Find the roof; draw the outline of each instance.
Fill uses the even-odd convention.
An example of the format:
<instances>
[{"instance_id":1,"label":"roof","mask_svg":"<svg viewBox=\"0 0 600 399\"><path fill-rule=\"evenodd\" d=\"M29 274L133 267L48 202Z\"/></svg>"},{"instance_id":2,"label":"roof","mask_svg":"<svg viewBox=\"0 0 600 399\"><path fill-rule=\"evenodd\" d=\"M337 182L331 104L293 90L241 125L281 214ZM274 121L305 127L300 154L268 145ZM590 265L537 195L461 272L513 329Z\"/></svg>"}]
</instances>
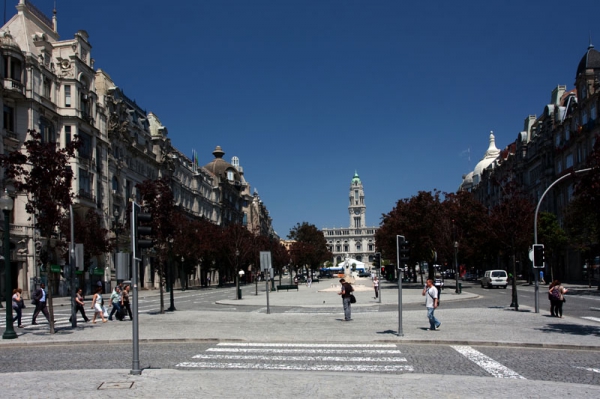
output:
<instances>
[{"instance_id":1,"label":"roof","mask_svg":"<svg viewBox=\"0 0 600 399\"><path fill-rule=\"evenodd\" d=\"M590 44L587 51L582 58L577 68L576 77L583 73L588 69L596 69L600 70L600 52L594 49L594 45Z\"/></svg>"}]
</instances>

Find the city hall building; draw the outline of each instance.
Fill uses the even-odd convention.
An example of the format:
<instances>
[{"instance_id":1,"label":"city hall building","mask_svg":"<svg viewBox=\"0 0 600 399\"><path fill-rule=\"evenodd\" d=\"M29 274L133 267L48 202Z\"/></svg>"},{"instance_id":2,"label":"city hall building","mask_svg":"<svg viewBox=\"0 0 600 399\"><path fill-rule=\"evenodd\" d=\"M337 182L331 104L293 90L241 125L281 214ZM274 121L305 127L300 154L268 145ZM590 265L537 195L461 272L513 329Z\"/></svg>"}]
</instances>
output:
<instances>
[{"instance_id":1,"label":"city hall building","mask_svg":"<svg viewBox=\"0 0 600 399\"><path fill-rule=\"evenodd\" d=\"M368 263L372 262L375 252L375 233L378 227L370 227L366 226L366 209L364 189L358 174L355 172L350 184L349 193L349 203L348 207L349 219L349 227L341 228L322 228L329 249L333 254L333 265L343 262L348 257L364 263Z\"/></svg>"}]
</instances>

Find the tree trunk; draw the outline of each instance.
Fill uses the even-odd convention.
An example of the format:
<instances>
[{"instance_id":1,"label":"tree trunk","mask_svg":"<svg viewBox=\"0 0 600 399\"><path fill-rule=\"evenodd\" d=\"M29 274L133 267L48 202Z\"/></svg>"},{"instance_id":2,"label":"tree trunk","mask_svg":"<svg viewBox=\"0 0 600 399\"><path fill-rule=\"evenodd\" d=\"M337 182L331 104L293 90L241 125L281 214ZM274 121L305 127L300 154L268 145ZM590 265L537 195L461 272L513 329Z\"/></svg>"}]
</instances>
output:
<instances>
[{"instance_id":1,"label":"tree trunk","mask_svg":"<svg viewBox=\"0 0 600 399\"><path fill-rule=\"evenodd\" d=\"M50 333L53 334L55 333L54 321L54 317L52 297L52 291L54 280L53 275L54 277L54 272L49 272L48 275L49 279L48 283L47 298L47 306L49 314Z\"/></svg>"}]
</instances>

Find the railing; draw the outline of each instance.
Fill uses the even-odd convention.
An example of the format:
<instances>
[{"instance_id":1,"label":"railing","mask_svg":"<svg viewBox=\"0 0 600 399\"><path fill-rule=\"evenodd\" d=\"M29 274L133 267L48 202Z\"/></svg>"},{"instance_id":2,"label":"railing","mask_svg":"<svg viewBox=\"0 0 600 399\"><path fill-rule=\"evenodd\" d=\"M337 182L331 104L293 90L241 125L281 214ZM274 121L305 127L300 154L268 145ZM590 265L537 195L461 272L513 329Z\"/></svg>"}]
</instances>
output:
<instances>
[{"instance_id":1,"label":"railing","mask_svg":"<svg viewBox=\"0 0 600 399\"><path fill-rule=\"evenodd\" d=\"M21 83L15 80L9 78L5 78L4 81L4 87L5 89L17 91L23 94L24 90L24 85Z\"/></svg>"},{"instance_id":2,"label":"railing","mask_svg":"<svg viewBox=\"0 0 600 399\"><path fill-rule=\"evenodd\" d=\"M54 27L51 19L48 17L28 0L25 0L25 4L31 13L34 15L50 28L54 31Z\"/></svg>"},{"instance_id":3,"label":"railing","mask_svg":"<svg viewBox=\"0 0 600 399\"><path fill-rule=\"evenodd\" d=\"M92 202L95 202L95 197L93 194L86 191L80 188L79 195L80 198L88 200Z\"/></svg>"}]
</instances>

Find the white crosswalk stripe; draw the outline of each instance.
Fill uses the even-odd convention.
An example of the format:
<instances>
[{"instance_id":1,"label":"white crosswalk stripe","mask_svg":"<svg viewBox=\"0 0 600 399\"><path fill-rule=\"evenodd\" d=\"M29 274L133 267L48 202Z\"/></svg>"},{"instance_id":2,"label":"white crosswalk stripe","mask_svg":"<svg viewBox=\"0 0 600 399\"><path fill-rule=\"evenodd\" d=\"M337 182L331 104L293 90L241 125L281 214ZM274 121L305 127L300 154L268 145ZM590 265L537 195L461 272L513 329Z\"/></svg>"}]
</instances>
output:
<instances>
[{"instance_id":1,"label":"white crosswalk stripe","mask_svg":"<svg viewBox=\"0 0 600 399\"><path fill-rule=\"evenodd\" d=\"M590 316L588 317L581 317L584 319L593 321L598 322L600 322L600 318L596 317L592 317Z\"/></svg>"},{"instance_id":2,"label":"white crosswalk stripe","mask_svg":"<svg viewBox=\"0 0 600 399\"><path fill-rule=\"evenodd\" d=\"M450 346L454 349L482 368L491 375L498 378L526 379L514 371L506 367L485 355L469 346Z\"/></svg>"},{"instance_id":3,"label":"white crosswalk stripe","mask_svg":"<svg viewBox=\"0 0 600 399\"><path fill-rule=\"evenodd\" d=\"M317 344L292 343L220 343L213 347L208 348L204 353L193 356L196 362L182 362L175 366L179 368L273 370L314 371L332 371L379 372L393 373L414 371L414 367L406 364L407 358L400 356L401 352L394 344Z\"/></svg>"}]
</instances>

